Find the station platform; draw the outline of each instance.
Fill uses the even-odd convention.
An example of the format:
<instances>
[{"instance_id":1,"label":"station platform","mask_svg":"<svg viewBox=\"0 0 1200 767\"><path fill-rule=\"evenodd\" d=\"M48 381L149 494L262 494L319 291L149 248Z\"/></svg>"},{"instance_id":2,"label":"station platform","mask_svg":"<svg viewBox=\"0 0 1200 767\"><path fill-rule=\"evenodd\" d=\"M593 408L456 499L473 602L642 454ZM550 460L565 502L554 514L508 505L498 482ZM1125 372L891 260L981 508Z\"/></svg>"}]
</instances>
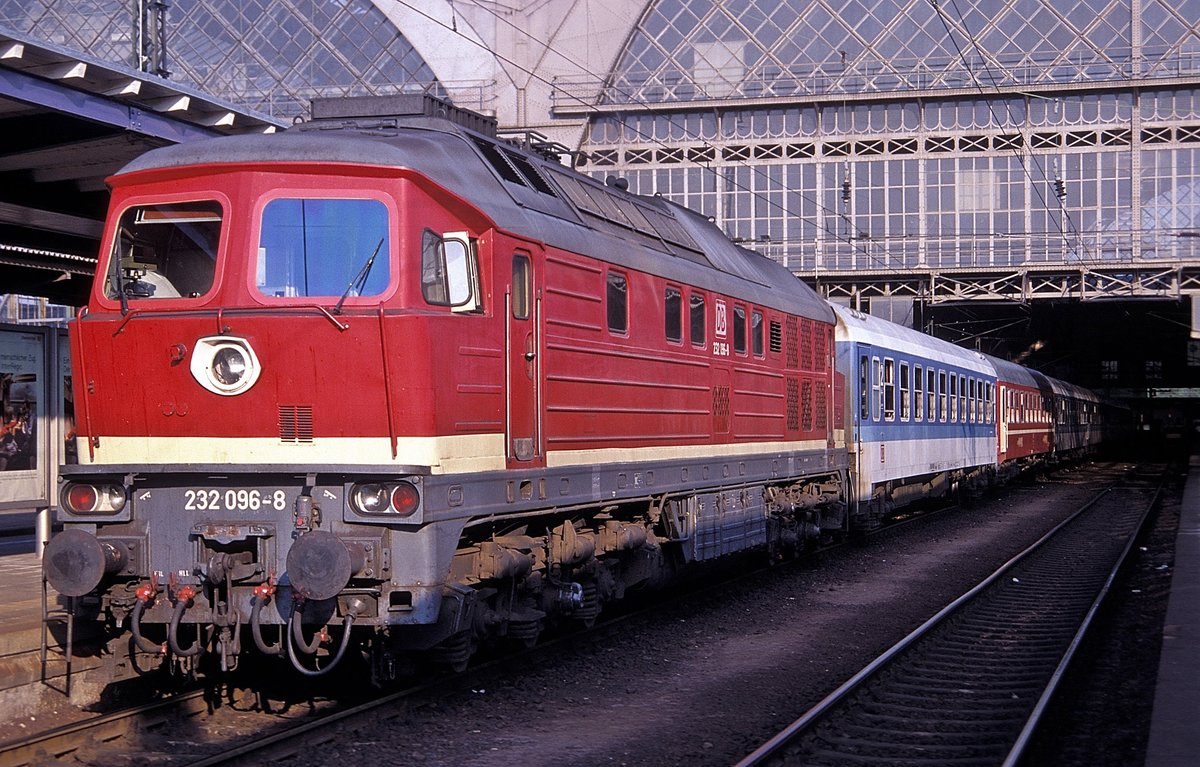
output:
<instances>
[{"instance_id":1,"label":"station platform","mask_svg":"<svg viewBox=\"0 0 1200 767\"><path fill-rule=\"evenodd\" d=\"M1176 540L1171 589L1163 631L1163 637L1145 767L1189 767L1200 763L1200 690L1200 456L1192 455L1181 505L1181 513Z\"/></svg>"}]
</instances>

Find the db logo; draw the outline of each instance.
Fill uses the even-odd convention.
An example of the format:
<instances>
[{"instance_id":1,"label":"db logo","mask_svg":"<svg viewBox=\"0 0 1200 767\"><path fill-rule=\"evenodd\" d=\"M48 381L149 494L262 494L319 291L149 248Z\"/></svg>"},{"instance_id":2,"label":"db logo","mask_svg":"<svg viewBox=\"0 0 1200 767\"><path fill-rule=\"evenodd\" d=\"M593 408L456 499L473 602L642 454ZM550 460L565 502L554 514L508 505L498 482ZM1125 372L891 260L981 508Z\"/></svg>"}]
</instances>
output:
<instances>
[{"instance_id":1,"label":"db logo","mask_svg":"<svg viewBox=\"0 0 1200 767\"><path fill-rule=\"evenodd\" d=\"M727 312L725 302L721 300L715 300L715 336L719 338L724 338L727 334Z\"/></svg>"}]
</instances>

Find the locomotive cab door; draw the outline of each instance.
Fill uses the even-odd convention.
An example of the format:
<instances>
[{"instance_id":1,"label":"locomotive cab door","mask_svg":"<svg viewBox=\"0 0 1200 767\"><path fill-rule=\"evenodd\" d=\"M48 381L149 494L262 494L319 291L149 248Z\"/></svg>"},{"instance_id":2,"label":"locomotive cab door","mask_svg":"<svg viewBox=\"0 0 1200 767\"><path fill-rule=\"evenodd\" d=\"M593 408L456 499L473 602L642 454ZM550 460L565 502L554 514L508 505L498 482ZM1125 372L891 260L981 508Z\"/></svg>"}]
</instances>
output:
<instances>
[{"instance_id":1,"label":"locomotive cab door","mask_svg":"<svg viewBox=\"0 0 1200 767\"><path fill-rule=\"evenodd\" d=\"M541 448L539 391L541 376L541 362L539 330L540 318L540 301L533 259L527 252L515 252L512 258L512 278L506 291L506 341L507 375L506 427L507 435L506 458L509 466L538 465L545 458Z\"/></svg>"}]
</instances>

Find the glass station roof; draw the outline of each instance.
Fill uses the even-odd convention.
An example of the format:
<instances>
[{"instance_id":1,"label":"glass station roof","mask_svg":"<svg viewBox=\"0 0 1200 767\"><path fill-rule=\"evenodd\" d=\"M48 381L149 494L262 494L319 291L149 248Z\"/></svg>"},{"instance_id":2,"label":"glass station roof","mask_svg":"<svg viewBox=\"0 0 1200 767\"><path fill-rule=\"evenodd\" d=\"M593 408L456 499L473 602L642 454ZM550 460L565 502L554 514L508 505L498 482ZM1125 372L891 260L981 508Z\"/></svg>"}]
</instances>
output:
<instances>
[{"instance_id":1,"label":"glass station roof","mask_svg":"<svg viewBox=\"0 0 1200 767\"><path fill-rule=\"evenodd\" d=\"M299 115L313 96L380 94L430 90L441 95L436 77L411 44L370 0L172 0L170 5L167 68L172 79L194 85L252 109L283 117ZM110 61L123 61L138 69L136 4L130 0L78 0L68 3L51 0L0 0L0 25Z\"/></svg>"},{"instance_id":2,"label":"glass station roof","mask_svg":"<svg viewBox=\"0 0 1200 767\"><path fill-rule=\"evenodd\" d=\"M1200 17L1200 0L1053 0L951 0L939 4L922 0L714 0L656 0L645 11L618 66L607 98L613 102L795 94L799 93L986 86L1159 76L1181 67L1192 72L1200 56L1200 40L1194 20ZM1134 20L1132 6L1140 5L1140 17Z\"/></svg>"}]
</instances>

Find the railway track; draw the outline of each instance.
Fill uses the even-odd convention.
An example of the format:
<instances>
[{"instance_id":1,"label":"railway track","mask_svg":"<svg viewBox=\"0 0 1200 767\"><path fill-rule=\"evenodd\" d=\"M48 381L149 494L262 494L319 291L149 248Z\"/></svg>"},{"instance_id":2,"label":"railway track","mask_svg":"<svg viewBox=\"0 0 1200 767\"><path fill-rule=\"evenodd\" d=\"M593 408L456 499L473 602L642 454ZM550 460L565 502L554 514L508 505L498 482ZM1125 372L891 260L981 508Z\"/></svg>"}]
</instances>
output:
<instances>
[{"instance_id":1,"label":"railway track","mask_svg":"<svg viewBox=\"0 0 1200 767\"><path fill-rule=\"evenodd\" d=\"M4 767L37 767L44 764L132 764L149 763L203 767L227 764L255 764L301 757L307 748L332 739L345 729L368 727L370 722L401 716L408 707L473 687L481 677L503 677L513 669L546 662L552 654L577 643L600 642L646 611L655 609L655 602L640 609L631 609L598 622L592 630L563 634L527 651L513 653L473 666L468 674L441 676L396 692L357 697L351 700L313 699L291 696L290 709L255 703L245 688L225 688L220 694L198 690L97 717L0 746L0 764ZM927 523L954 510L953 506L919 511L874 532L873 536L894 532L907 525ZM753 577L760 569L720 578L722 583ZM812 552L819 555L843 544L837 544Z\"/></svg>"},{"instance_id":2,"label":"railway track","mask_svg":"<svg viewBox=\"0 0 1200 767\"><path fill-rule=\"evenodd\" d=\"M738 767L803 765L807 767L858 765L950 765L1009 766L1017 764L1151 509L1161 494L1160 472L1154 475L1131 475L1100 492L1071 517L874 661L816 706L740 762Z\"/></svg>"}]
</instances>

